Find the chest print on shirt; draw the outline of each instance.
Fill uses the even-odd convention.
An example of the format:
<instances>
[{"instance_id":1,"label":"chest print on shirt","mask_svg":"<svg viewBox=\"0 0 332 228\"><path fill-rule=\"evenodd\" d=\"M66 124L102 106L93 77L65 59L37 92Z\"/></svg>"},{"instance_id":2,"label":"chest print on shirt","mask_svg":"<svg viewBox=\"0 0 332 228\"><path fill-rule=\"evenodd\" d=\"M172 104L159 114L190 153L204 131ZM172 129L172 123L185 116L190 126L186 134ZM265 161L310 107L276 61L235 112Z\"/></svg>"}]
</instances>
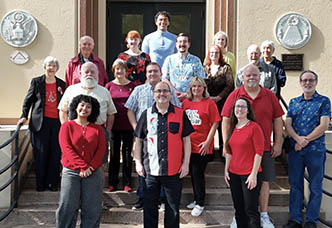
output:
<instances>
[{"instance_id":1,"label":"chest print on shirt","mask_svg":"<svg viewBox=\"0 0 332 228\"><path fill-rule=\"evenodd\" d=\"M54 103L56 100L54 96L53 97L54 92L50 91L52 92L46 92L46 95L48 102Z\"/></svg>"},{"instance_id":2,"label":"chest print on shirt","mask_svg":"<svg viewBox=\"0 0 332 228\"><path fill-rule=\"evenodd\" d=\"M153 117L149 119L148 130L149 134L154 135L158 134L157 133L157 128L158 122L157 118Z\"/></svg>"},{"instance_id":3,"label":"chest print on shirt","mask_svg":"<svg viewBox=\"0 0 332 228\"><path fill-rule=\"evenodd\" d=\"M188 117L189 118L192 125L201 125L202 121L200 118L199 113L198 115L198 110L192 110L188 109L187 111L186 109L186 113Z\"/></svg>"}]
</instances>

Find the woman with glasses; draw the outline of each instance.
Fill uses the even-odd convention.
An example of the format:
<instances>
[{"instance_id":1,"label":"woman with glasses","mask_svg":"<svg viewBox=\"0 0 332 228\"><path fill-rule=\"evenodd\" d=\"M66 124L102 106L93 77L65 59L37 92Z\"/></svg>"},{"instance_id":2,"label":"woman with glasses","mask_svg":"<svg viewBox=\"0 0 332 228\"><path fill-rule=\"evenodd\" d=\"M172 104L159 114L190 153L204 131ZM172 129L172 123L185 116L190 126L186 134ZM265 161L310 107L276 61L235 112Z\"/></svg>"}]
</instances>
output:
<instances>
[{"instance_id":1,"label":"woman with glasses","mask_svg":"<svg viewBox=\"0 0 332 228\"><path fill-rule=\"evenodd\" d=\"M205 170L210 156L213 152L213 140L215 132L219 124L220 116L215 102L209 98L209 94L207 90L207 86L204 80L200 77L194 77L189 85L188 98L183 101L182 106L191 122L191 123L195 130L195 132L190 135L192 151L190 162L190 171L194 194L194 202L190 203L186 208L192 209L191 216L200 216L204 209L205 187Z\"/></svg>"},{"instance_id":2,"label":"woman with glasses","mask_svg":"<svg viewBox=\"0 0 332 228\"><path fill-rule=\"evenodd\" d=\"M252 107L248 100L240 97L234 103L230 120L229 137L226 141L226 152L225 175L224 175L227 186L230 187L235 211L235 217L238 228L260 228L260 214L258 210L260 188L262 180L261 173L262 169L260 165L262 156L264 151L264 137L263 132L258 124L256 123Z\"/></svg>"}]
</instances>

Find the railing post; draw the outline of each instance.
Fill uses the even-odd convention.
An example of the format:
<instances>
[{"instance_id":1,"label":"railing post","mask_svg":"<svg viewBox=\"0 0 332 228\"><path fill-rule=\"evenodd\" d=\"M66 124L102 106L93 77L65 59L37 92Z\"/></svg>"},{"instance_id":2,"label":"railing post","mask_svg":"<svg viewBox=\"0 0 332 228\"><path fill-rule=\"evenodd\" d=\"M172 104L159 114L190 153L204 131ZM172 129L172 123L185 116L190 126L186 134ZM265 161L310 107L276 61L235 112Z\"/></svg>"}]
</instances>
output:
<instances>
[{"instance_id":1,"label":"railing post","mask_svg":"<svg viewBox=\"0 0 332 228\"><path fill-rule=\"evenodd\" d=\"M18 194L19 190L19 166L20 168L19 159L19 133L18 133L15 138L15 154L17 157L17 159L15 163L15 172L17 172L17 178L15 178L14 189L14 202L16 202L14 207L17 207Z\"/></svg>"}]
</instances>

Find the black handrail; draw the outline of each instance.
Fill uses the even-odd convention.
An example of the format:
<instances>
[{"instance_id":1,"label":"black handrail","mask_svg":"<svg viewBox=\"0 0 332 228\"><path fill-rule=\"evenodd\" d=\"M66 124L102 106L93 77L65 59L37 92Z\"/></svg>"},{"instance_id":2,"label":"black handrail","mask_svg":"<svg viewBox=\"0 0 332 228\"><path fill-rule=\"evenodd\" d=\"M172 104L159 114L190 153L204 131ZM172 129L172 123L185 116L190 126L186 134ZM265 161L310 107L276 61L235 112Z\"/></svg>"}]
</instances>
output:
<instances>
[{"instance_id":1,"label":"black handrail","mask_svg":"<svg viewBox=\"0 0 332 228\"><path fill-rule=\"evenodd\" d=\"M4 148L15 140L15 154L13 158L8 165L0 170L0 175L2 174L14 166L15 166L15 170L13 174L6 183L1 186L0 187L0 192L7 188L10 185L14 182L14 194L13 198L14 198L12 203L9 207L7 211L0 215L0 222L4 220L14 209L17 205L21 189L19 185L18 176L19 170L28 150L29 144L27 144L22 155L20 159L19 158L20 151L24 148L23 147L28 135L30 134L29 130L27 131L22 140L20 144L19 143L19 137L18 135L21 128L22 124L18 124L20 125L17 125L16 129L13 135L5 142L1 145L0 144L0 149Z\"/></svg>"},{"instance_id":2,"label":"black handrail","mask_svg":"<svg viewBox=\"0 0 332 228\"><path fill-rule=\"evenodd\" d=\"M320 217L319 219L318 217L318 221L319 221L325 225L329 227L332 227L332 223L327 222L327 221ZM288 106L286 102L285 101L282 96L280 96L280 100L282 104L283 104L286 109L287 110L288 110ZM323 189L322 191L323 193L324 194L330 197L332 197L332 193L329 192ZM328 180L332 181L332 177L331 177L328 175L324 175L324 178ZM332 155L332 151L328 150L329 149L326 149L326 153ZM306 175L303 177L309 182L308 176ZM307 206L305 205L304 205L305 207Z\"/></svg>"}]
</instances>

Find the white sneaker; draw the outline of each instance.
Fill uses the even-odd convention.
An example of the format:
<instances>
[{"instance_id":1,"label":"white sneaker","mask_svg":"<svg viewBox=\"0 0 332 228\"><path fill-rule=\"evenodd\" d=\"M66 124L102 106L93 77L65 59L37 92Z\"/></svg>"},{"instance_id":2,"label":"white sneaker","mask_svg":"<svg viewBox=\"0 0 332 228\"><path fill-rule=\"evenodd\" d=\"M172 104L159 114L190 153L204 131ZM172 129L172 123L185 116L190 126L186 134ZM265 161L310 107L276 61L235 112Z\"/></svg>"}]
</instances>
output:
<instances>
[{"instance_id":1,"label":"white sneaker","mask_svg":"<svg viewBox=\"0 0 332 228\"><path fill-rule=\"evenodd\" d=\"M189 203L186 207L189 209L193 209L196 205L196 201L192 201L194 202Z\"/></svg>"},{"instance_id":2,"label":"white sneaker","mask_svg":"<svg viewBox=\"0 0 332 228\"><path fill-rule=\"evenodd\" d=\"M164 212L165 210L165 203L161 203L159 209L159 211Z\"/></svg>"},{"instance_id":3,"label":"white sneaker","mask_svg":"<svg viewBox=\"0 0 332 228\"><path fill-rule=\"evenodd\" d=\"M237 228L237 225L236 220L234 215L232 222L230 226L230 228Z\"/></svg>"},{"instance_id":4,"label":"white sneaker","mask_svg":"<svg viewBox=\"0 0 332 228\"><path fill-rule=\"evenodd\" d=\"M260 216L261 222L261 227L264 228L273 228L275 227L271 221L269 216L261 216L263 215Z\"/></svg>"},{"instance_id":5,"label":"white sneaker","mask_svg":"<svg viewBox=\"0 0 332 228\"><path fill-rule=\"evenodd\" d=\"M203 206L195 205L195 206L192 211L191 214L193 216L197 217L201 215L204 209L204 207Z\"/></svg>"}]
</instances>

